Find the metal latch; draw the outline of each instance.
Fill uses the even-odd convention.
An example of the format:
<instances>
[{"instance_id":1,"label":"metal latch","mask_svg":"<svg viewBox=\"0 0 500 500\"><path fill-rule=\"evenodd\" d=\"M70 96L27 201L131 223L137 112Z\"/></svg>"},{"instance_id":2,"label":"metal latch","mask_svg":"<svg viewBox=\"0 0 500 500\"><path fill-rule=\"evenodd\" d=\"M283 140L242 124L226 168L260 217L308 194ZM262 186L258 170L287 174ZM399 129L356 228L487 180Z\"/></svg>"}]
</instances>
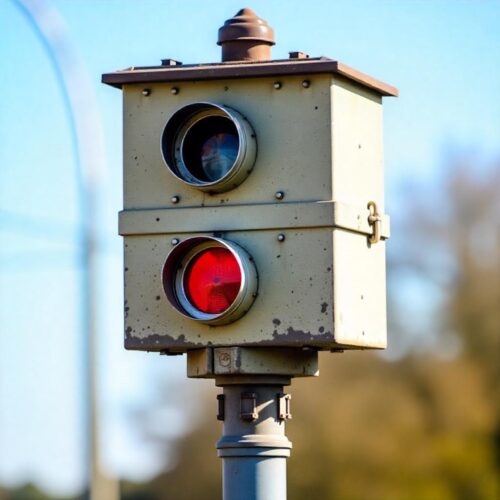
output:
<instances>
[{"instance_id":1,"label":"metal latch","mask_svg":"<svg viewBox=\"0 0 500 500\"><path fill-rule=\"evenodd\" d=\"M377 205L374 201L370 201L367 206L370 212L368 217L368 221L369 225L373 227L373 233L368 238L369 243L373 244L377 243L380 239L380 229L382 218L378 211Z\"/></svg>"}]
</instances>

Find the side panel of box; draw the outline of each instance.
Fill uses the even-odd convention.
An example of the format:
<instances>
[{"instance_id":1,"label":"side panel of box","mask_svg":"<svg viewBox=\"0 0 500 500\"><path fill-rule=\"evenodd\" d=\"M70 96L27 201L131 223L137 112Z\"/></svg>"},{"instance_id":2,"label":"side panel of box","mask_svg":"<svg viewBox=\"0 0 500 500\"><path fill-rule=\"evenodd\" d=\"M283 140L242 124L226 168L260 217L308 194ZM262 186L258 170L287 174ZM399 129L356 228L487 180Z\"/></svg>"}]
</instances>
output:
<instances>
[{"instance_id":1,"label":"side panel of box","mask_svg":"<svg viewBox=\"0 0 500 500\"><path fill-rule=\"evenodd\" d=\"M379 210L383 213L384 205L383 148L382 125L383 119L381 97L374 93L338 78L334 78L332 88L332 155L333 199L352 206L365 207L368 201L373 200L377 202Z\"/></svg>"},{"instance_id":2,"label":"side panel of box","mask_svg":"<svg viewBox=\"0 0 500 500\"><path fill-rule=\"evenodd\" d=\"M345 230L333 230L333 243L335 250L333 265L334 289L334 305L335 339L338 344L363 347L386 348L386 297L385 274L385 242L369 245L366 237Z\"/></svg>"},{"instance_id":3,"label":"side panel of box","mask_svg":"<svg viewBox=\"0 0 500 500\"><path fill-rule=\"evenodd\" d=\"M332 142L333 194L336 201L363 208L371 201L376 201L379 213L383 213L384 207L382 136L382 112L381 97L372 92L339 78L334 78L332 89ZM334 290L335 336L337 342L341 344L386 348L386 300L385 245L383 241L370 245L366 237L343 230L334 230L333 238L334 256Z\"/></svg>"}]
</instances>

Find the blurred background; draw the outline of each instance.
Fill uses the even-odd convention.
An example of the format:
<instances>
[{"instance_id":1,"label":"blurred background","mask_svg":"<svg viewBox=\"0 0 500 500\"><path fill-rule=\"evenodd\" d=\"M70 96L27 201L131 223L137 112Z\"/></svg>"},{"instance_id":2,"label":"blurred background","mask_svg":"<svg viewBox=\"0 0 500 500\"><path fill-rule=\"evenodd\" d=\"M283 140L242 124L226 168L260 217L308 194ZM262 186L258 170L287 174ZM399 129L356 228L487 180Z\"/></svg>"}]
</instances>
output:
<instances>
[{"instance_id":1,"label":"blurred background","mask_svg":"<svg viewBox=\"0 0 500 500\"><path fill-rule=\"evenodd\" d=\"M386 210L392 217L392 237L388 245L388 275L389 349L382 353L361 352L320 355L320 378L294 381L289 390L293 396L293 418L286 431L294 446L288 465L289 499L498 499L500 491L500 2L467 0L252 1L247 6L235 1L85 0L1 0L0 87L0 483L0 499L77 499L88 489L90 454L98 454L106 500L220 498L220 465L214 445L220 433L213 382L186 379L184 358L123 351L121 238L117 235L117 213L121 208L121 92L100 83L100 74L135 65L158 65L163 57L192 63L220 61L216 30L242 7L251 7L276 30L273 58L286 58L291 50L332 57L399 88L401 97L384 99L385 123ZM92 408L98 431L96 451L89 444L89 413Z\"/></svg>"}]
</instances>

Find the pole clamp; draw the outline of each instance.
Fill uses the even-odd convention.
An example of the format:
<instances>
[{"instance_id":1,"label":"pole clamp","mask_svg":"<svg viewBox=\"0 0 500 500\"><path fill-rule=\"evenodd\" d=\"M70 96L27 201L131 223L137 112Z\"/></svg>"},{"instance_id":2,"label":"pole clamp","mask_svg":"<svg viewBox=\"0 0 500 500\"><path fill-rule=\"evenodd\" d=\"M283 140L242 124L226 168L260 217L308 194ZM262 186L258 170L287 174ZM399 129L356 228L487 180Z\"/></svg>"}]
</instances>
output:
<instances>
[{"instance_id":1,"label":"pole clamp","mask_svg":"<svg viewBox=\"0 0 500 500\"><path fill-rule=\"evenodd\" d=\"M369 211L368 221L369 225L373 227L373 232L368 238L368 243L373 244L379 242L380 238L380 229L382 218L378 211L377 204L373 201L369 201L367 207Z\"/></svg>"},{"instance_id":2,"label":"pole clamp","mask_svg":"<svg viewBox=\"0 0 500 500\"><path fill-rule=\"evenodd\" d=\"M217 397L218 407L217 420L224 421L225 415L225 395L223 394L218 394Z\"/></svg>"},{"instance_id":3,"label":"pole clamp","mask_svg":"<svg viewBox=\"0 0 500 500\"><path fill-rule=\"evenodd\" d=\"M242 420L251 422L257 420L258 416L256 404L256 394L248 392L241 393L240 405L240 417Z\"/></svg>"},{"instance_id":4,"label":"pole clamp","mask_svg":"<svg viewBox=\"0 0 500 500\"><path fill-rule=\"evenodd\" d=\"M290 409L291 395L289 394L279 393L281 394L277 394L278 405L278 420L284 420L291 419L292 417Z\"/></svg>"}]
</instances>

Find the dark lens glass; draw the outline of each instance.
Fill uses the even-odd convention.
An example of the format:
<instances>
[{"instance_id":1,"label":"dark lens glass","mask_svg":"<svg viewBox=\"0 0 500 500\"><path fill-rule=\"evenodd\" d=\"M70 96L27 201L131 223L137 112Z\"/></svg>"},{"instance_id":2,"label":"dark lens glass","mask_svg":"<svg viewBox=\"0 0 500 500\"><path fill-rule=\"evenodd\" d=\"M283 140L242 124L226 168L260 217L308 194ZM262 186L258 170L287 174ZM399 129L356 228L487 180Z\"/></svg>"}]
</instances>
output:
<instances>
[{"instance_id":1,"label":"dark lens glass","mask_svg":"<svg viewBox=\"0 0 500 500\"><path fill-rule=\"evenodd\" d=\"M211 116L199 121L189 129L184 140L182 154L185 165L192 175L203 182L212 182L223 178L233 166L238 154L239 146L239 140L236 128L232 121L225 117Z\"/></svg>"}]
</instances>

